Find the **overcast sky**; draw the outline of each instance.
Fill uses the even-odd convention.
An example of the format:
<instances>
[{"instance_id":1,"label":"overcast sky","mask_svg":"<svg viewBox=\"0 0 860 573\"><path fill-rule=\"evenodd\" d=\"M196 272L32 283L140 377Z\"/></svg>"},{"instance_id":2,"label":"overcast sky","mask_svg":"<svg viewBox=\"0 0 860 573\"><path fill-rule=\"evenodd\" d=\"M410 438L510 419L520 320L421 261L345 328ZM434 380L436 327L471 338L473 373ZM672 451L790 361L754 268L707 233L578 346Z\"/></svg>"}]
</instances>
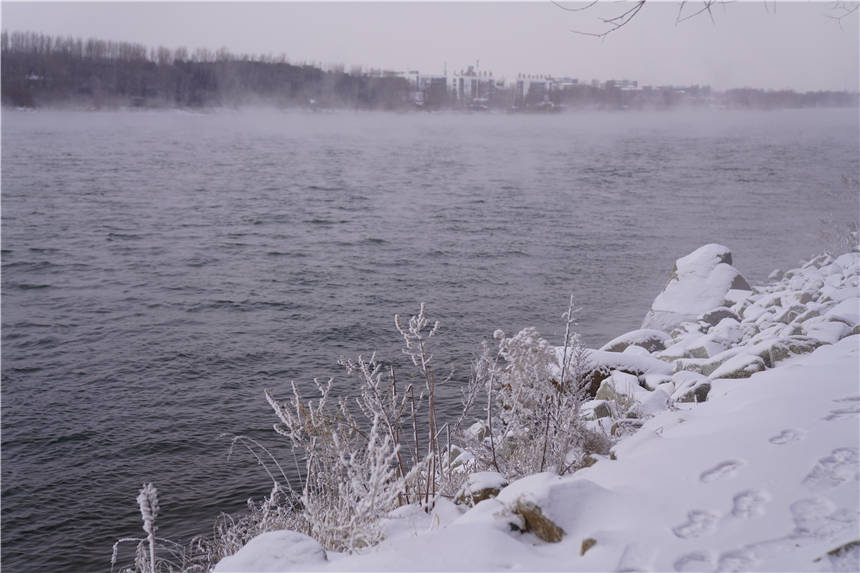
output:
<instances>
[{"instance_id":1,"label":"overcast sky","mask_svg":"<svg viewBox=\"0 0 860 573\"><path fill-rule=\"evenodd\" d=\"M649 2L629 25L602 40L575 34L571 30L602 32L600 17L617 14L630 6L605 0L583 12L566 12L547 0L527 3L426 3L404 2L372 3L225 3L193 2L132 3L128 2L92 3L1 2L3 30L30 30L53 34L131 41L151 46L225 48L242 53L284 53L294 62L308 61L440 73L447 62L449 72L480 61L480 68L512 79L518 73L550 74L585 79L634 79L643 84L708 84L720 89L739 87L858 90L860 71L860 14L856 12L840 22L833 20L833 2L748 2L715 6L713 24L706 14L676 25L678 4ZM687 10L696 10L702 3L690 1ZM584 6L565 2L564 7Z\"/></svg>"}]
</instances>

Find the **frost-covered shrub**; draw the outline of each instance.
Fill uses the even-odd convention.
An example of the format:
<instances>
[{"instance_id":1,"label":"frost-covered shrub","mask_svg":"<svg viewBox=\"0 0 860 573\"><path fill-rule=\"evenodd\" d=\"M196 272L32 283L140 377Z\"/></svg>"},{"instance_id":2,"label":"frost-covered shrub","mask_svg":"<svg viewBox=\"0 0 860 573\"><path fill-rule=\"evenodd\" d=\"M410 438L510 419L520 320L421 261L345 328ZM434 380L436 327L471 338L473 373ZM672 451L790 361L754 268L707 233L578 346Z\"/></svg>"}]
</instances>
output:
<instances>
[{"instance_id":1,"label":"frost-covered shrub","mask_svg":"<svg viewBox=\"0 0 860 573\"><path fill-rule=\"evenodd\" d=\"M216 520L211 537L200 536L191 541L191 552L204 571L208 571L222 559L234 554L256 536L269 531L295 529L300 526L297 496L293 493L284 491L279 484L275 484L269 496L260 501L247 499L247 511L237 515L222 513Z\"/></svg>"},{"instance_id":2,"label":"frost-covered shrub","mask_svg":"<svg viewBox=\"0 0 860 573\"><path fill-rule=\"evenodd\" d=\"M499 347L493 352L487 344L474 369L471 392L483 387L488 397L486 432L471 439L484 468L493 469L513 478L541 471L552 470L562 474L583 465L590 446L597 445L604 449L600 439L584 426L580 413L580 406L585 397L584 377L588 370L586 350L575 330L573 299L564 317L566 321L564 344L560 350L553 347L532 328L527 328L510 337L498 330L494 335Z\"/></svg>"},{"instance_id":3,"label":"frost-covered shrub","mask_svg":"<svg viewBox=\"0 0 860 573\"><path fill-rule=\"evenodd\" d=\"M448 441L444 446L441 437L448 437L447 427L438 428L435 412L436 381L429 344L440 326L426 319L425 308L422 304L419 313L404 322L395 316L395 323L404 341L404 351L415 365L418 383L425 387L417 396L413 383L399 389L393 368L385 370L373 355L370 359L341 360L341 364L358 383L359 396L353 401L332 399L333 378L325 382L315 381L318 393L317 400L305 400L293 383L293 398L280 404L268 390L265 395L279 419L274 431L289 439L305 460L297 530L312 536L329 550L350 551L375 544L383 538L379 521L397 506L415 502L430 510L437 495L455 491L462 471L455 471L455 450ZM411 422L411 434L404 445L404 418ZM419 425L418 412L425 401L428 409ZM458 466L466 467L461 459Z\"/></svg>"},{"instance_id":4,"label":"frost-covered shrub","mask_svg":"<svg viewBox=\"0 0 860 573\"><path fill-rule=\"evenodd\" d=\"M298 530L318 540L324 547L338 551L349 551L376 543L382 536L378 520L386 513L397 506L398 499L405 492L405 478L398 476L397 463L398 449L388 434L383 433L379 414L374 414L370 429L362 429L344 399L339 400L337 409L330 411L326 410L333 381L324 384L316 381L320 394L319 400L304 402L294 384L292 401L279 405L268 391L267 398L281 421L274 428L280 434L289 438L294 446L302 450L306 461L300 498L301 504L298 519Z\"/></svg>"}]
</instances>

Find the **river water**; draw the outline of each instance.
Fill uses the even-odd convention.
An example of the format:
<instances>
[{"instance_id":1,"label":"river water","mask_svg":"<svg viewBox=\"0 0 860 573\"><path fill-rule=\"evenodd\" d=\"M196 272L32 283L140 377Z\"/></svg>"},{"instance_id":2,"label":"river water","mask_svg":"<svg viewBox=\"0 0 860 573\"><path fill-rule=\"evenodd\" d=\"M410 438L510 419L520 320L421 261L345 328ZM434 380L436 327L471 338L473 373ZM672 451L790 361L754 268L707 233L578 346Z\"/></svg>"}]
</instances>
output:
<instances>
[{"instance_id":1,"label":"river water","mask_svg":"<svg viewBox=\"0 0 860 573\"><path fill-rule=\"evenodd\" d=\"M858 110L817 110L758 112L576 113L552 116L282 112L269 110L196 114L183 112L28 112L2 111L2 564L7 573L106 571L115 539L141 533L135 498L142 482L153 481L161 492L160 535L178 540L207 531L218 512L240 510L246 498L268 493L266 474L245 455L227 459L227 432L254 436L281 453L262 389L287 397L287 384L340 374L336 358L377 351L386 360L401 356L392 315L415 313L421 300L442 324L436 362L456 371L440 402L447 416L454 415L476 345L499 327L507 332L534 325L556 342L562 333L561 315L572 290L580 306L580 332L594 346L638 325L678 257L709 241L731 246L736 266L753 282L837 243L858 217Z\"/></svg>"}]
</instances>

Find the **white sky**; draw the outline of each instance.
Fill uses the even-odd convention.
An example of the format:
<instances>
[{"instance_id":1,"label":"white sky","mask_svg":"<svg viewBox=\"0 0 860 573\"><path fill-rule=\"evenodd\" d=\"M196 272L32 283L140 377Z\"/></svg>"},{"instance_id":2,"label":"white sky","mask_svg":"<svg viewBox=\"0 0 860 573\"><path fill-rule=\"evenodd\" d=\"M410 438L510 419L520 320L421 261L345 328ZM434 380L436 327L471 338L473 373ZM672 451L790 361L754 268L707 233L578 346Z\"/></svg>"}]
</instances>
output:
<instances>
[{"instance_id":1,"label":"white sky","mask_svg":"<svg viewBox=\"0 0 860 573\"><path fill-rule=\"evenodd\" d=\"M440 73L446 61L450 72L480 61L480 67L512 79L518 72L566 75L585 79L637 79L643 84L708 84L720 90L735 87L860 90L860 13L856 12L839 23L831 18L833 2L743 2L714 7L715 25L705 14L676 25L677 3L650 1L630 24L603 40L571 33L572 29L600 31L600 16L617 14L632 5L604 0L591 9L578 13L566 12L547 0L524 3L385 2L381 3L308 3L114 2L90 3L2 2L2 27L6 30L30 30L53 34L119 40L154 45L218 48L225 47L237 53L284 53L294 62L308 61ZM688 9L695 10L703 4L691 1ZM584 5L564 2L569 7Z\"/></svg>"}]
</instances>

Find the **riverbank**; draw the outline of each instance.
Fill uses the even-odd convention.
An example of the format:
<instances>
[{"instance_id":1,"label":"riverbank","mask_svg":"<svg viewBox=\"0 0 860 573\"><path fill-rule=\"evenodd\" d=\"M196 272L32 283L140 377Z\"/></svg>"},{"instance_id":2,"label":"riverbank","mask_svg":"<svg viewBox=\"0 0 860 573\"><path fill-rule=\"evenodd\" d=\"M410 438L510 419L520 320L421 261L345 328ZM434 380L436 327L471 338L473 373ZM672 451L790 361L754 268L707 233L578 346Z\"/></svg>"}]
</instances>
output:
<instances>
[{"instance_id":1,"label":"riverbank","mask_svg":"<svg viewBox=\"0 0 860 573\"><path fill-rule=\"evenodd\" d=\"M815 570L856 570L860 564L858 532L858 372L860 317L858 289L859 251L833 258L825 254L785 273L775 272L767 285L752 287L732 265L731 253L720 245L707 245L678 260L665 288L656 298L641 328L590 351L592 398L581 407L590 429L603 431L618 440L608 455L592 454L591 465L565 478L544 472L488 489L487 498L471 507L441 498L430 515L411 505L394 512L384 524L385 539L375 547L350 555L327 552L305 535L282 531L263 534L216 567L215 571L366 570L656 570L660 571Z\"/></svg>"}]
</instances>

